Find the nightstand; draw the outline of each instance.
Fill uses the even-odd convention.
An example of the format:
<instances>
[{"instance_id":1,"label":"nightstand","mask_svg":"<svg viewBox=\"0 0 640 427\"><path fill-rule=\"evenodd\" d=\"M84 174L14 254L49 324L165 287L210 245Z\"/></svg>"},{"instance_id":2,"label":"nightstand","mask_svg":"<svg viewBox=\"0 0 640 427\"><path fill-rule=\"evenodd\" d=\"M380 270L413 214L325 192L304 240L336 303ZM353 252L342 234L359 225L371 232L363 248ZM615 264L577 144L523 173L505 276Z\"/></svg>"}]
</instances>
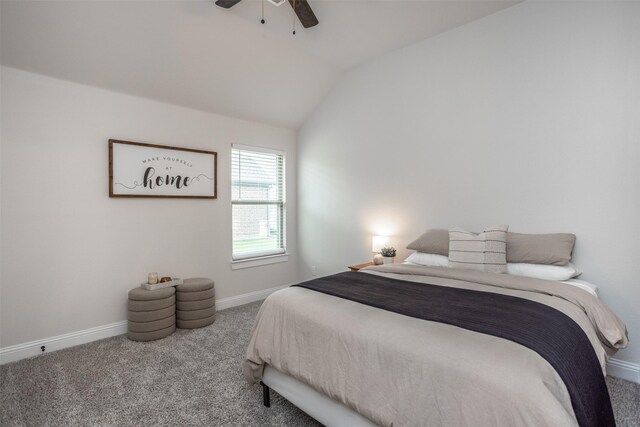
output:
<instances>
[{"instance_id":1,"label":"nightstand","mask_svg":"<svg viewBox=\"0 0 640 427\"><path fill-rule=\"evenodd\" d=\"M375 265L374 262L368 262L366 263L359 264L357 265L349 266L348 268L352 271L358 271L363 268L366 267Z\"/></svg>"}]
</instances>

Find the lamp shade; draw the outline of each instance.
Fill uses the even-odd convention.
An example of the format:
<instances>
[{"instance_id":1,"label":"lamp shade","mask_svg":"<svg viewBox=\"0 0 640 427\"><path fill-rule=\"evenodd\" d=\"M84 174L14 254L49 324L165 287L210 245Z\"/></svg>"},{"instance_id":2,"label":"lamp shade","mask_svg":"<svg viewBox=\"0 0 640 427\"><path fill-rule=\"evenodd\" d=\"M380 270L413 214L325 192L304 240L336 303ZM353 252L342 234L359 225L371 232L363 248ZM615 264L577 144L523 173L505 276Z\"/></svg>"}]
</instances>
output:
<instances>
[{"instance_id":1,"label":"lamp shade","mask_svg":"<svg viewBox=\"0 0 640 427\"><path fill-rule=\"evenodd\" d=\"M382 248L386 246L388 242L388 238L387 236L383 236L375 235L372 239L372 252L376 253L380 252Z\"/></svg>"}]
</instances>

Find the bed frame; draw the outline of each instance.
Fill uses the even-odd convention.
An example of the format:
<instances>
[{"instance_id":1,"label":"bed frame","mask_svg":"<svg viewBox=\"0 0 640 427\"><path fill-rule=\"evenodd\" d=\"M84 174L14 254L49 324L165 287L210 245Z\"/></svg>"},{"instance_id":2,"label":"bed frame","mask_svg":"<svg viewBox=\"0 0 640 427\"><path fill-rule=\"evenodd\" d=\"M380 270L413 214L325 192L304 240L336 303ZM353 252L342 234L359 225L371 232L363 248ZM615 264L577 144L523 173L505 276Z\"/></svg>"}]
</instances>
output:
<instances>
[{"instance_id":1,"label":"bed frame","mask_svg":"<svg viewBox=\"0 0 640 427\"><path fill-rule=\"evenodd\" d=\"M283 397L309 415L326 426L374 427L375 424L345 405L330 398L296 379L281 372L266 364L261 383L263 390L263 405L270 408L270 389L274 390Z\"/></svg>"}]
</instances>

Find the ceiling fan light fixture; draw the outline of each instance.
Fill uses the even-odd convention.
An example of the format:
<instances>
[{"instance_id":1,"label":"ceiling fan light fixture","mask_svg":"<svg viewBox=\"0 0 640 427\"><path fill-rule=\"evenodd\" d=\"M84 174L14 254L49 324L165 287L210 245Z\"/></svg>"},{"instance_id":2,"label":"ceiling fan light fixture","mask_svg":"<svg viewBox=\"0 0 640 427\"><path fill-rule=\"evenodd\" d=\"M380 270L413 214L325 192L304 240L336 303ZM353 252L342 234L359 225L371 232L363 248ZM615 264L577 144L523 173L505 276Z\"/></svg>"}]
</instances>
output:
<instances>
[{"instance_id":1,"label":"ceiling fan light fixture","mask_svg":"<svg viewBox=\"0 0 640 427\"><path fill-rule=\"evenodd\" d=\"M316 26L319 22L307 0L288 0L293 10L294 14L301 21L303 28L310 28ZM215 0L215 4L220 7L228 9L240 2L242 0ZM285 2L285 0L266 0L268 1L276 6L278 6ZM262 8L262 17L261 21L262 23L266 22L264 16L264 0L261 0ZM294 22L295 24L295 17Z\"/></svg>"}]
</instances>

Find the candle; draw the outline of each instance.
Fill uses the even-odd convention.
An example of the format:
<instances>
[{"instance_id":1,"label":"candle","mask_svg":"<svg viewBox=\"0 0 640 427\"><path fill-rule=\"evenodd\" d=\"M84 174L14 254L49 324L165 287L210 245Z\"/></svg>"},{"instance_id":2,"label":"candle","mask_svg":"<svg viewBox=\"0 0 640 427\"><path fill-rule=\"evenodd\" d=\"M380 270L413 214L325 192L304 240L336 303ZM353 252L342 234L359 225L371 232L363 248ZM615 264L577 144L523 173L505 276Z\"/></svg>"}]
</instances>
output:
<instances>
[{"instance_id":1,"label":"candle","mask_svg":"<svg viewBox=\"0 0 640 427\"><path fill-rule=\"evenodd\" d=\"M158 282L158 274L155 272L148 274L148 283L151 284L157 284Z\"/></svg>"}]
</instances>

